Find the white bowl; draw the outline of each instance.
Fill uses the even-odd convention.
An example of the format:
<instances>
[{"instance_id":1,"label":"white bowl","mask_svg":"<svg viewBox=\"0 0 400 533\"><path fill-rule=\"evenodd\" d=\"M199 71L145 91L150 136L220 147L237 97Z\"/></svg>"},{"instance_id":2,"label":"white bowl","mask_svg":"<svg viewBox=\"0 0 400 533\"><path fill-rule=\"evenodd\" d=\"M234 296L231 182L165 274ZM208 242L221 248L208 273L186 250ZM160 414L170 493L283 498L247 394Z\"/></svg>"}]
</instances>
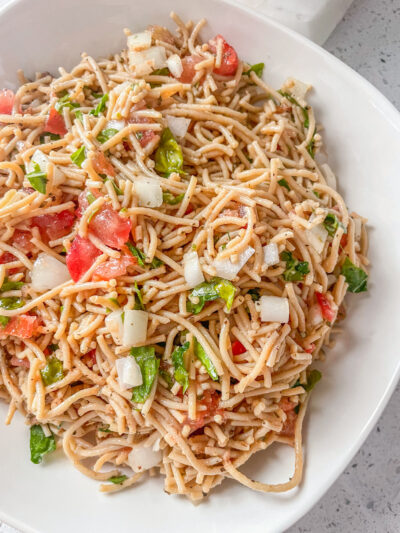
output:
<instances>
[{"instance_id":1,"label":"white bowl","mask_svg":"<svg viewBox=\"0 0 400 533\"><path fill-rule=\"evenodd\" d=\"M206 502L195 508L186 499L165 495L161 478L148 479L131 489L112 497L99 494L96 483L84 477L58 453L39 467L29 462L28 431L18 415L10 428L0 427L0 517L23 530L44 533L86 531L126 533L132 531L190 533L251 531L255 533L282 531L310 509L342 471L360 446L385 406L396 384L400 370L397 335L400 330L397 282L400 278L399 227L400 116L390 103L374 88L349 68L320 48L296 34L252 12L227 2L212 0L187 0L135 2L124 0L70 0L66 2L21 0L0 11L0 86L15 83L15 70L21 66L29 75L36 71L55 71L58 64L69 68L78 61L81 50L98 57L120 48L124 42L122 27L139 30L150 23L170 24L167 14L172 7L185 20L209 17L205 37L221 32L249 63L265 61L265 78L277 88L289 75L311 83L316 89L312 99L318 118L326 128L324 135L331 165L339 177L340 187L349 206L370 219L372 267L368 294L351 297L351 310L336 348L328 353L326 363L322 366L323 378L313 394L305 431L306 466L304 480L300 488L284 495L266 495L253 492L230 481L214 491ZM286 480L293 466L290 450L278 446L259 454L244 468L252 477L276 482ZM7 409L2 405L0 415Z\"/></svg>"}]
</instances>

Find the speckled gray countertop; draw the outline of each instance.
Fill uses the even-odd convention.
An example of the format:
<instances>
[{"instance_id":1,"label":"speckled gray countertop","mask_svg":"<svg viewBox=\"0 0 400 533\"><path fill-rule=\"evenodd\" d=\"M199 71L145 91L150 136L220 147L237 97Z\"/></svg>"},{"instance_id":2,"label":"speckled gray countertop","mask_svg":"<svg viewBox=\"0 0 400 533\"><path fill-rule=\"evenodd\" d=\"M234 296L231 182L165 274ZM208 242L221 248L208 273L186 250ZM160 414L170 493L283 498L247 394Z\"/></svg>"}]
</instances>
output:
<instances>
[{"instance_id":1,"label":"speckled gray countertop","mask_svg":"<svg viewBox=\"0 0 400 533\"><path fill-rule=\"evenodd\" d=\"M400 533L400 384L399 384L380 420L358 453L341 476L310 512L285 533L323 533L327 532L350 533ZM353 68L376 86L396 107L400 110L400 0L355 0L351 8L325 44L325 48Z\"/></svg>"},{"instance_id":2,"label":"speckled gray countertop","mask_svg":"<svg viewBox=\"0 0 400 533\"><path fill-rule=\"evenodd\" d=\"M285 533L322 533L326 532L351 533L400 533L400 384L399 384L380 420L361 449L341 476L310 512ZM371 82L400 110L400 0L355 0L351 8L326 43L324 47L353 68ZM17 533L13 529L0 522L0 533Z\"/></svg>"}]
</instances>

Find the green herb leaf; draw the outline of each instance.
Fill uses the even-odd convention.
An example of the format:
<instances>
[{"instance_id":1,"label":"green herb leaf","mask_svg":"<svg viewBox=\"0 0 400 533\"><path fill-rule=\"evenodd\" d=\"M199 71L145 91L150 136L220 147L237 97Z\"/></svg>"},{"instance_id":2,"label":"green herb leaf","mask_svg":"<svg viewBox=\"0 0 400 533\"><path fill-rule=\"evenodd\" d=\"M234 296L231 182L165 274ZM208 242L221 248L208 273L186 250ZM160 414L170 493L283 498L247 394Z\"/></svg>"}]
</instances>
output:
<instances>
[{"instance_id":1,"label":"green herb leaf","mask_svg":"<svg viewBox=\"0 0 400 533\"><path fill-rule=\"evenodd\" d=\"M314 195L318 198L320 198L321 197L318 191L312 190L314 191L312 191Z\"/></svg>"},{"instance_id":2,"label":"green herb leaf","mask_svg":"<svg viewBox=\"0 0 400 533\"><path fill-rule=\"evenodd\" d=\"M328 233L329 236L333 237L335 234L339 225L339 222L337 218L334 214L330 213L329 213L324 220L323 224Z\"/></svg>"},{"instance_id":3,"label":"green herb leaf","mask_svg":"<svg viewBox=\"0 0 400 533\"><path fill-rule=\"evenodd\" d=\"M201 362L206 369L209 375L213 381L218 381L219 377L214 365L206 353L204 349L200 343L199 343L195 337L194 342L194 354Z\"/></svg>"},{"instance_id":4,"label":"green herb leaf","mask_svg":"<svg viewBox=\"0 0 400 533\"><path fill-rule=\"evenodd\" d=\"M76 164L80 169L86 157L86 153L85 148L86 147L82 146L80 148L73 153L70 157L72 162Z\"/></svg>"},{"instance_id":5,"label":"green herb leaf","mask_svg":"<svg viewBox=\"0 0 400 533\"><path fill-rule=\"evenodd\" d=\"M83 113L79 110L75 110L73 111L74 113L76 118L82 122L83 120Z\"/></svg>"},{"instance_id":6,"label":"green herb leaf","mask_svg":"<svg viewBox=\"0 0 400 533\"><path fill-rule=\"evenodd\" d=\"M45 137L49 137L51 141L55 140L59 140L60 139L60 135L48 132L44 132L44 133L40 135L40 143L43 144L47 142Z\"/></svg>"},{"instance_id":7,"label":"green herb leaf","mask_svg":"<svg viewBox=\"0 0 400 533\"><path fill-rule=\"evenodd\" d=\"M158 268L164 264L163 261L156 257L155 256L150 264L150 268L153 269Z\"/></svg>"},{"instance_id":8,"label":"green herb leaf","mask_svg":"<svg viewBox=\"0 0 400 533\"><path fill-rule=\"evenodd\" d=\"M309 267L308 262L301 262L292 256L292 253L285 251L281 253L281 260L286 261L286 269L283 275L284 281L301 281L304 277L309 271Z\"/></svg>"},{"instance_id":9,"label":"green herb leaf","mask_svg":"<svg viewBox=\"0 0 400 533\"><path fill-rule=\"evenodd\" d=\"M45 386L50 385L64 378L63 365L61 361L54 356L50 356L47 360L47 364L40 372L42 380Z\"/></svg>"},{"instance_id":10,"label":"green herb leaf","mask_svg":"<svg viewBox=\"0 0 400 533\"><path fill-rule=\"evenodd\" d=\"M104 112L106 108L106 104L109 98L107 93L102 96L100 101L96 108L90 111L90 114L95 116L98 117L100 113L102 113Z\"/></svg>"},{"instance_id":11,"label":"green herb leaf","mask_svg":"<svg viewBox=\"0 0 400 533\"><path fill-rule=\"evenodd\" d=\"M175 139L170 129L166 128L162 133L159 146L158 147L155 156L155 169L160 172L166 175L176 172L180 174L184 174L183 169L183 158L182 149Z\"/></svg>"},{"instance_id":12,"label":"green herb leaf","mask_svg":"<svg viewBox=\"0 0 400 533\"><path fill-rule=\"evenodd\" d=\"M98 428L98 431L106 433L110 433L113 432L109 429L109 425L107 426Z\"/></svg>"},{"instance_id":13,"label":"green herb leaf","mask_svg":"<svg viewBox=\"0 0 400 533\"><path fill-rule=\"evenodd\" d=\"M315 130L311 140L307 146L306 149L310 156L314 159L315 155Z\"/></svg>"},{"instance_id":14,"label":"green herb leaf","mask_svg":"<svg viewBox=\"0 0 400 533\"><path fill-rule=\"evenodd\" d=\"M57 350L59 349L59 345L57 344L50 344L49 346L48 344L48 348L51 353L53 353Z\"/></svg>"},{"instance_id":15,"label":"green herb leaf","mask_svg":"<svg viewBox=\"0 0 400 533\"><path fill-rule=\"evenodd\" d=\"M6 276L1 287L0 288L0 292L4 292L14 290L18 290L22 288L24 284L23 282L18 282L10 281Z\"/></svg>"},{"instance_id":16,"label":"green herb leaf","mask_svg":"<svg viewBox=\"0 0 400 533\"><path fill-rule=\"evenodd\" d=\"M5 328L10 321L11 319L11 317L3 316L0 315L0 326L3 328Z\"/></svg>"},{"instance_id":17,"label":"green herb leaf","mask_svg":"<svg viewBox=\"0 0 400 533\"><path fill-rule=\"evenodd\" d=\"M109 128L102 130L97 137L96 137L99 142L103 144L104 143L110 139L112 137L118 133L118 130L114 128Z\"/></svg>"},{"instance_id":18,"label":"green herb leaf","mask_svg":"<svg viewBox=\"0 0 400 533\"><path fill-rule=\"evenodd\" d=\"M8 310L12 310L17 309L25 305L25 303L21 298L17 297L3 297L1 298L0 299L0 308L2 308Z\"/></svg>"},{"instance_id":19,"label":"green herb leaf","mask_svg":"<svg viewBox=\"0 0 400 533\"><path fill-rule=\"evenodd\" d=\"M47 174L41 170L40 166L36 163L34 163L34 171L30 172L31 173L26 174L26 177L34 189L43 194L47 193L46 192Z\"/></svg>"},{"instance_id":20,"label":"green herb leaf","mask_svg":"<svg viewBox=\"0 0 400 533\"><path fill-rule=\"evenodd\" d=\"M144 403L150 394L153 383L156 378L159 366L159 361L155 355L155 351L154 347L148 346L141 347L135 347L130 349L130 355L134 357L140 368L143 381L142 385L134 387L132 393L132 400L137 403Z\"/></svg>"},{"instance_id":21,"label":"green herb leaf","mask_svg":"<svg viewBox=\"0 0 400 533\"><path fill-rule=\"evenodd\" d=\"M169 76L170 72L168 68L166 67L163 68L154 70L151 74L152 75Z\"/></svg>"},{"instance_id":22,"label":"green herb leaf","mask_svg":"<svg viewBox=\"0 0 400 533\"><path fill-rule=\"evenodd\" d=\"M134 292L136 293L135 302L135 309L144 310L145 310L145 305L144 307L143 299L141 291L138 286L136 280L135 283Z\"/></svg>"},{"instance_id":23,"label":"green herb leaf","mask_svg":"<svg viewBox=\"0 0 400 533\"><path fill-rule=\"evenodd\" d=\"M144 262L146 257L144 253L133 245L132 243L128 242L127 241L126 245L133 256L137 259L139 266L140 266L144 268L145 266L145 262Z\"/></svg>"},{"instance_id":24,"label":"green herb leaf","mask_svg":"<svg viewBox=\"0 0 400 533\"><path fill-rule=\"evenodd\" d=\"M185 367L184 360L184 356L185 352L189 349L190 343L186 342L181 346L176 348L172 354L172 361L174 368L174 377L177 382L182 386L183 393L185 393L189 385L189 374Z\"/></svg>"},{"instance_id":25,"label":"green herb leaf","mask_svg":"<svg viewBox=\"0 0 400 533\"><path fill-rule=\"evenodd\" d=\"M167 384L168 389L171 389L173 385L173 380L169 372L161 368L160 367L159 372L160 375Z\"/></svg>"},{"instance_id":26,"label":"green herb leaf","mask_svg":"<svg viewBox=\"0 0 400 533\"><path fill-rule=\"evenodd\" d=\"M307 108L301 106L298 102L293 96L286 92L279 90L278 92L293 104L296 105L301 108L303 116L304 122L304 127L307 128L309 127L309 117Z\"/></svg>"},{"instance_id":27,"label":"green herb leaf","mask_svg":"<svg viewBox=\"0 0 400 533\"><path fill-rule=\"evenodd\" d=\"M70 109L76 108L80 106L79 105L78 103L72 102L70 100L69 94L66 94L58 100L55 105L55 108L58 113L62 114L63 109L66 107Z\"/></svg>"},{"instance_id":28,"label":"green herb leaf","mask_svg":"<svg viewBox=\"0 0 400 533\"><path fill-rule=\"evenodd\" d=\"M249 289L248 293L251 297L253 301L258 301L260 298L260 290L258 289L259 288Z\"/></svg>"},{"instance_id":29,"label":"green herb leaf","mask_svg":"<svg viewBox=\"0 0 400 533\"><path fill-rule=\"evenodd\" d=\"M278 182L279 185L285 188L289 191L290 191L290 187L287 181L288 180L286 180L282 178Z\"/></svg>"},{"instance_id":30,"label":"green herb leaf","mask_svg":"<svg viewBox=\"0 0 400 533\"><path fill-rule=\"evenodd\" d=\"M226 303L228 311L231 309L236 290L233 284L229 281L221 278L215 277L208 282L204 282L193 288L190 294L189 299L187 302L187 311L194 314L198 314L203 308L206 302L215 300L218 298L222 298ZM198 299L197 304L192 301L196 299Z\"/></svg>"},{"instance_id":31,"label":"green herb leaf","mask_svg":"<svg viewBox=\"0 0 400 533\"><path fill-rule=\"evenodd\" d=\"M109 478L108 481L112 482L114 484L121 484L126 480L129 478L125 475L120 475L118 476L114 476Z\"/></svg>"},{"instance_id":32,"label":"green herb leaf","mask_svg":"<svg viewBox=\"0 0 400 533\"><path fill-rule=\"evenodd\" d=\"M171 192L167 191L163 193L163 202L168 204L171 205L176 205L181 202L184 197L184 193L174 196Z\"/></svg>"},{"instance_id":33,"label":"green herb leaf","mask_svg":"<svg viewBox=\"0 0 400 533\"><path fill-rule=\"evenodd\" d=\"M309 392L313 389L316 384L322 377L322 376L321 372L315 369L314 369L308 374L307 379L307 383L302 387L308 392Z\"/></svg>"},{"instance_id":34,"label":"green herb leaf","mask_svg":"<svg viewBox=\"0 0 400 533\"><path fill-rule=\"evenodd\" d=\"M367 291L367 284L368 276L366 272L362 269L355 266L347 256L346 259L341 269L341 273L345 278L348 285L348 291L354 293L358 293Z\"/></svg>"},{"instance_id":35,"label":"green herb leaf","mask_svg":"<svg viewBox=\"0 0 400 533\"><path fill-rule=\"evenodd\" d=\"M33 425L30 429L30 449L31 461L35 464L41 463L44 456L45 455L55 450L56 448L56 444L55 439L53 434L47 437L46 437L42 428L40 425Z\"/></svg>"},{"instance_id":36,"label":"green herb leaf","mask_svg":"<svg viewBox=\"0 0 400 533\"><path fill-rule=\"evenodd\" d=\"M253 72L259 77L261 78L263 74L263 72L265 65L264 63L259 63L252 65L247 71L243 72L243 76L244 75L250 76L250 73Z\"/></svg>"}]
</instances>

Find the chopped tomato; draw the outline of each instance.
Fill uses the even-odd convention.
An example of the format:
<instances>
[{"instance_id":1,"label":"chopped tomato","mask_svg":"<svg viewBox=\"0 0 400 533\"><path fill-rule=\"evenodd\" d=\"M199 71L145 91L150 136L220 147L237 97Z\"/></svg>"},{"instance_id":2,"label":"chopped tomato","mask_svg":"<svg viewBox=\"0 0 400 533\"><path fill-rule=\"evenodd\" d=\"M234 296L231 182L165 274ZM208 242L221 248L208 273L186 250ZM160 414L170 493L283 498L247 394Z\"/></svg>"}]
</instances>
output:
<instances>
[{"instance_id":1,"label":"chopped tomato","mask_svg":"<svg viewBox=\"0 0 400 533\"><path fill-rule=\"evenodd\" d=\"M96 362L96 349L92 349L92 350L85 354L84 354L83 358L82 358L85 364L90 368L92 368Z\"/></svg>"},{"instance_id":2,"label":"chopped tomato","mask_svg":"<svg viewBox=\"0 0 400 533\"><path fill-rule=\"evenodd\" d=\"M115 176L115 172L114 168L109 160L104 156L103 152L97 151L91 161L94 169L97 173L104 174L112 176Z\"/></svg>"},{"instance_id":3,"label":"chopped tomato","mask_svg":"<svg viewBox=\"0 0 400 533\"><path fill-rule=\"evenodd\" d=\"M239 355L244 353L247 351L240 341L236 340L232 343L232 354L235 355Z\"/></svg>"},{"instance_id":4,"label":"chopped tomato","mask_svg":"<svg viewBox=\"0 0 400 533\"><path fill-rule=\"evenodd\" d=\"M313 343L311 343L309 347L305 350L307 354L308 353L312 353L315 349L315 344Z\"/></svg>"},{"instance_id":5,"label":"chopped tomato","mask_svg":"<svg viewBox=\"0 0 400 533\"><path fill-rule=\"evenodd\" d=\"M14 107L15 96L12 90L8 89L2 89L0 92L0 113L3 114L10 114L12 113L13 105Z\"/></svg>"},{"instance_id":6,"label":"chopped tomato","mask_svg":"<svg viewBox=\"0 0 400 533\"><path fill-rule=\"evenodd\" d=\"M289 397L283 396L279 402L279 406L284 412L288 412L294 409L295 408L295 404L289 400L291 399L287 398Z\"/></svg>"},{"instance_id":7,"label":"chopped tomato","mask_svg":"<svg viewBox=\"0 0 400 533\"><path fill-rule=\"evenodd\" d=\"M213 39L209 41L210 49L215 54L217 51L218 40L222 40L222 55L221 64L219 68L214 68L213 73L224 76L233 76L236 72L238 65L238 57L236 52L234 48L226 42L223 36L218 35Z\"/></svg>"},{"instance_id":8,"label":"chopped tomato","mask_svg":"<svg viewBox=\"0 0 400 533\"><path fill-rule=\"evenodd\" d=\"M194 210L194 209L193 205L189 203L187 208L184 214L187 215L193 212Z\"/></svg>"},{"instance_id":9,"label":"chopped tomato","mask_svg":"<svg viewBox=\"0 0 400 533\"><path fill-rule=\"evenodd\" d=\"M15 367L19 367L30 368L30 363L28 359L27 358L21 359L16 358L18 357L13 356L10 360L10 364Z\"/></svg>"},{"instance_id":10,"label":"chopped tomato","mask_svg":"<svg viewBox=\"0 0 400 533\"><path fill-rule=\"evenodd\" d=\"M67 129L65 125L64 118L58 113L54 107L51 107L49 113L49 114L44 126L44 130L47 132L64 136L67 132Z\"/></svg>"},{"instance_id":11,"label":"chopped tomato","mask_svg":"<svg viewBox=\"0 0 400 533\"><path fill-rule=\"evenodd\" d=\"M33 244L30 242L32 237L31 232L17 229L14 232L12 239L12 242L14 245L25 253L29 253L32 252L33 248Z\"/></svg>"},{"instance_id":12,"label":"chopped tomato","mask_svg":"<svg viewBox=\"0 0 400 533\"><path fill-rule=\"evenodd\" d=\"M17 261L17 259L14 255L9 252L5 252L0 255L0 264L5 264L10 262Z\"/></svg>"},{"instance_id":13,"label":"chopped tomato","mask_svg":"<svg viewBox=\"0 0 400 533\"><path fill-rule=\"evenodd\" d=\"M72 242L71 247L66 256L66 264L72 278L75 282L79 280L86 271L90 268L97 257L101 255L101 251L93 245L89 239L81 237L78 234Z\"/></svg>"},{"instance_id":14,"label":"chopped tomato","mask_svg":"<svg viewBox=\"0 0 400 533\"><path fill-rule=\"evenodd\" d=\"M343 248L345 248L347 244L348 240L347 234L343 234L342 238L341 236L340 246Z\"/></svg>"},{"instance_id":15,"label":"chopped tomato","mask_svg":"<svg viewBox=\"0 0 400 533\"><path fill-rule=\"evenodd\" d=\"M206 406L206 410L197 410L197 416L195 420L191 420L187 417L184 422L184 425L188 424L191 428L194 431L204 426L207 422L209 420L217 414L223 415L223 410L218 408L219 404L219 397L218 393L214 390L206 389L203 395L203 399L198 402L198 405Z\"/></svg>"},{"instance_id":16,"label":"chopped tomato","mask_svg":"<svg viewBox=\"0 0 400 533\"><path fill-rule=\"evenodd\" d=\"M142 148L146 147L150 142L157 137L160 138L153 130L142 130L135 133L138 139ZM141 124L148 123L153 123L154 121L148 117L143 117L136 114L132 113L131 117L128 122L131 123L137 123ZM145 107L140 104L134 110L144 109Z\"/></svg>"},{"instance_id":17,"label":"chopped tomato","mask_svg":"<svg viewBox=\"0 0 400 533\"><path fill-rule=\"evenodd\" d=\"M180 82L185 83L191 83L197 71L195 69L195 65L203 60L200 56L192 55L182 57L182 61L181 59L183 70L181 76L179 79Z\"/></svg>"},{"instance_id":18,"label":"chopped tomato","mask_svg":"<svg viewBox=\"0 0 400 533\"><path fill-rule=\"evenodd\" d=\"M125 275L127 271L128 266L137 264L137 260L132 256L124 255L118 259L114 258L111 258L105 262L97 266L93 273L93 281L102 280L107 280L114 279L119 276Z\"/></svg>"},{"instance_id":19,"label":"chopped tomato","mask_svg":"<svg viewBox=\"0 0 400 533\"><path fill-rule=\"evenodd\" d=\"M293 410L286 412L286 414L287 418L283 425L282 429L279 434L279 435L289 437L294 437L295 428L297 417L297 415L294 410Z\"/></svg>"},{"instance_id":20,"label":"chopped tomato","mask_svg":"<svg viewBox=\"0 0 400 533\"><path fill-rule=\"evenodd\" d=\"M327 296L319 292L316 292L316 297L321 310L321 315L322 313L323 318L330 322L333 322L336 316L336 312L334 308L333 307L333 302L331 303Z\"/></svg>"},{"instance_id":21,"label":"chopped tomato","mask_svg":"<svg viewBox=\"0 0 400 533\"><path fill-rule=\"evenodd\" d=\"M32 225L39 228L42 238L46 240L56 240L66 235L70 232L75 221L75 215L70 211L64 210L58 213L41 215L32 218Z\"/></svg>"},{"instance_id":22,"label":"chopped tomato","mask_svg":"<svg viewBox=\"0 0 400 533\"><path fill-rule=\"evenodd\" d=\"M35 316L28 315L22 314L22 315L11 318L10 322L3 328L0 329L0 339L3 339L10 335L15 336L21 338L28 338L32 337L35 333L39 325L39 319Z\"/></svg>"}]
</instances>

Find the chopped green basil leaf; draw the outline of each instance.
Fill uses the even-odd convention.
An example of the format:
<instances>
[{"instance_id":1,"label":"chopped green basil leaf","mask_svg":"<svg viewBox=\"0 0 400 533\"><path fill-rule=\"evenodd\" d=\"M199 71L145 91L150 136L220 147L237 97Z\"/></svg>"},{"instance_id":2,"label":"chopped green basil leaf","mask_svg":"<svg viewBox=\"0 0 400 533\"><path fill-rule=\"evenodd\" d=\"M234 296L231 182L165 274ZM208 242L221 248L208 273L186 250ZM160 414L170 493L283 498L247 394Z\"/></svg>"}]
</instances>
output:
<instances>
[{"instance_id":1,"label":"chopped green basil leaf","mask_svg":"<svg viewBox=\"0 0 400 533\"><path fill-rule=\"evenodd\" d=\"M198 314L203 308L206 302L215 300L220 297L225 301L228 311L231 309L236 289L233 284L229 281L221 278L215 277L208 282L204 282L193 288L190 294L189 299L187 302L187 311L194 314Z\"/></svg>"},{"instance_id":2,"label":"chopped green basil leaf","mask_svg":"<svg viewBox=\"0 0 400 533\"><path fill-rule=\"evenodd\" d=\"M322 376L321 372L315 369L314 369L308 374L307 379L307 383L304 385L302 385L304 389L308 392L309 392L313 389L316 384L322 377Z\"/></svg>"},{"instance_id":3,"label":"chopped green basil leaf","mask_svg":"<svg viewBox=\"0 0 400 533\"><path fill-rule=\"evenodd\" d=\"M303 116L304 122L304 127L307 128L309 127L309 117L307 108L301 106L293 96L286 92L279 90L278 92L293 104L296 105L301 108Z\"/></svg>"},{"instance_id":4,"label":"chopped green basil leaf","mask_svg":"<svg viewBox=\"0 0 400 533\"><path fill-rule=\"evenodd\" d=\"M141 291L138 286L136 280L135 283L134 291L136 295L135 300L135 309L144 310L145 310L145 305L144 307L143 299Z\"/></svg>"},{"instance_id":5,"label":"chopped green basil leaf","mask_svg":"<svg viewBox=\"0 0 400 533\"><path fill-rule=\"evenodd\" d=\"M11 317L3 316L0 315L0 326L3 328L5 328L10 321L11 319Z\"/></svg>"},{"instance_id":6,"label":"chopped green basil leaf","mask_svg":"<svg viewBox=\"0 0 400 533\"><path fill-rule=\"evenodd\" d=\"M36 163L34 163L34 171L30 172L31 173L26 174L26 177L34 189L43 194L47 193L46 192L47 174L41 170L40 166Z\"/></svg>"},{"instance_id":7,"label":"chopped green basil leaf","mask_svg":"<svg viewBox=\"0 0 400 533\"><path fill-rule=\"evenodd\" d=\"M48 348L51 353L53 353L57 350L59 349L59 345L57 344L50 344L49 346L48 344Z\"/></svg>"},{"instance_id":8,"label":"chopped green basil leaf","mask_svg":"<svg viewBox=\"0 0 400 533\"><path fill-rule=\"evenodd\" d=\"M261 78L263 74L263 72L265 65L264 63L259 63L252 65L247 71L243 72L243 76L244 75L250 76L250 73L253 72L259 77Z\"/></svg>"},{"instance_id":9,"label":"chopped green basil leaf","mask_svg":"<svg viewBox=\"0 0 400 533\"><path fill-rule=\"evenodd\" d=\"M198 342L196 338L194 340L194 354L201 362L206 369L209 375L213 381L218 381L219 377L214 365L199 342Z\"/></svg>"},{"instance_id":10,"label":"chopped green basil leaf","mask_svg":"<svg viewBox=\"0 0 400 533\"><path fill-rule=\"evenodd\" d=\"M138 265L144 268L145 266L145 262L144 262L146 257L144 253L133 245L132 243L128 242L127 241L126 245L133 256L136 257L137 261L138 261Z\"/></svg>"},{"instance_id":11,"label":"chopped green basil leaf","mask_svg":"<svg viewBox=\"0 0 400 533\"><path fill-rule=\"evenodd\" d=\"M166 382L168 389L171 389L173 385L173 380L169 372L161 368L159 370L160 377Z\"/></svg>"},{"instance_id":12,"label":"chopped green basil leaf","mask_svg":"<svg viewBox=\"0 0 400 533\"><path fill-rule=\"evenodd\" d=\"M44 455L53 451L56 449L56 444L55 439L53 434L47 437L45 435L41 425L33 425L30 429L30 450L31 460L34 464L38 464L42 462Z\"/></svg>"},{"instance_id":13,"label":"chopped green basil leaf","mask_svg":"<svg viewBox=\"0 0 400 533\"><path fill-rule=\"evenodd\" d=\"M40 372L42 380L45 386L51 385L52 384L63 379L64 375L62 362L54 356L50 356L47 360L47 364Z\"/></svg>"},{"instance_id":14,"label":"chopped green basil leaf","mask_svg":"<svg viewBox=\"0 0 400 533\"><path fill-rule=\"evenodd\" d=\"M96 137L99 142L103 144L104 143L110 139L112 137L118 133L118 130L114 128L109 128L102 130L97 137Z\"/></svg>"},{"instance_id":15,"label":"chopped green basil leaf","mask_svg":"<svg viewBox=\"0 0 400 533\"><path fill-rule=\"evenodd\" d=\"M190 344L187 340L182 346L176 348L172 354L172 361L174 368L174 377L177 382L182 386L183 393L185 393L189 385L189 374L185 367L184 360L184 356L185 352L189 349Z\"/></svg>"},{"instance_id":16,"label":"chopped green basil leaf","mask_svg":"<svg viewBox=\"0 0 400 533\"><path fill-rule=\"evenodd\" d=\"M166 128L162 133L159 145L156 151L155 158L155 169L160 172L166 175L176 172L180 174L184 174L183 167L183 158L182 149L175 139L170 129Z\"/></svg>"},{"instance_id":17,"label":"chopped green basil leaf","mask_svg":"<svg viewBox=\"0 0 400 533\"><path fill-rule=\"evenodd\" d=\"M23 306L25 303L21 298L17 297L13 296L15 297L4 297L0 298L0 308L2 308L8 310L12 310L17 309Z\"/></svg>"},{"instance_id":18,"label":"chopped green basil leaf","mask_svg":"<svg viewBox=\"0 0 400 533\"><path fill-rule=\"evenodd\" d=\"M109 425L104 427L98 428L98 431L106 433L111 433L111 430L109 429Z\"/></svg>"},{"instance_id":19,"label":"chopped green basil leaf","mask_svg":"<svg viewBox=\"0 0 400 533\"><path fill-rule=\"evenodd\" d=\"M79 103L71 102L70 99L69 94L66 94L60 98L56 103L54 107L58 113L62 114L63 109L66 107L70 109L76 108L79 107Z\"/></svg>"},{"instance_id":20,"label":"chopped green basil leaf","mask_svg":"<svg viewBox=\"0 0 400 533\"><path fill-rule=\"evenodd\" d=\"M181 202L184 197L184 193L174 196L171 192L167 191L165 192L163 192L163 202L166 203L170 205L176 205Z\"/></svg>"},{"instance_id":21,"label":"chopped green basil leaf","mask_svg":"<svg viewBox=\"0 0 400 533\"><path fill-rule=\"evenodd\" d=\"M260 290L258 289L259 288L249 289L248 293L251 297L253 301L258 301L260 298Z\"/></svg>"},{"instance_id":22,"label":"chopped green basil leaf","mask_svg":"<svg viewBox=\"0 0 400 533\"><path fill-rule=\"evenodd\" d=\"M281 253L281 260L286 261L286 269L283 274L283 278L287 281L301 281L304 277L309 271L309 267L308 262L301 262L292 256L292 253L285 251Z\"/></svg>"},{"instance_id":23,"label":"chopped green basil leaf","mask_svg":"<svg viewBox=\"0 0 400 533\"><path fill-rule=\"evenodd\" d=\"M86 157L86 153L85 148L86 147L82 146L80 148L73 153L70 157L72 162L76 164L80 169Z\"/></svg>"},{"instance_id":24,"label":"chopped green basil leaf","mask_svg":"<svg viewBox=\"0 0 400 533\"><path fill-rule=\"evenodd\" d=\"M132 401L143 404L150 394L154 381L156 378L159 366L159 361L155 355L155 349L151 346L145 346L143 347L135 347L130 349L130 355L134 357L141 371L143 381L142 385L134 387L132 393Z\"/></svg>"},{"instance_id":25,"label":"chopped green basil leaf","mask_svg":"<svg viewBox=\"0 0 400 533\"><path fill-rule=\"evenodd\" d=\"M95 116L98 117L100 113L102 113L104 112L106 108L106 104L109 98L107 93L102 96L100 101L96 108L90 111L90 114Z\"/></svg>"},{"instance_id":26,"label":"chopped green basil leaf","mask_svg":"<svg viewBox=\"0 0 400 533\"><path fill-rule=\"evenodd\" d=\"M10 281L6 276L1 287L0 288L0 292L4 292L14 290L18 290L22 288L24 284L23 282L18 282Z\"/></svg>"},{"instance_id":27,"label":"chopped green basil leaf","mask_svg":"<svg viewBox=\"0 0 400 533\"><path fill-rule=\"evenodd\" d=\"M348 285L348 291L354 293L358 293L367 291L367 284L368 276L366 272L362 269L356 266L352 263L348 257L346 259L341 269L341 273L345 278Z\"/></svg>"},{"instance_id":28,"label":"chopped green basil leaf","mask_svg":"<svg viewBox=\"0 0 400 533\"><path fill-rule=\"evenodd\" d=\"M279 185L285 188L289 191L290 191L290 188L288 183L287 180L286 180L282 178L278 182Z\"/></svg>"},{"instance_id":29,"label":"chopped green basil leaf","mask_svg":"<svg viewBox=\"0 0 400 533\"><path fill-rule=\"evenodd\" d=\"M331 214L333 213L328 213L328 214L325 218L323 224L328 233L329 236L334 236L336 232L339 225L339 222L336 216L337 215Z\"/></svg>"},{"instance_id":30,"label":"chopped green basil leaf","mask_svg":"<svg viewBox=\"0 0 400 533\"><path fill-rule=\"evenodd\" d=\"M114 484L121 484L126 480L129 478L125 475L120 475L118 476L114 476L109 478L108 481L112 482Z\"/></svg>"},{"instance_id":31,"label":"chopped green basil leaf","mask_svg":"<svg viewBox=\"0 0 400 533\"><path fill-rule=\"evenodd\" d=\"M44 133L40 135L40 143L43 144L47 142L45 137L49 137L51 141L52 140L58 140L60 139L60 135L48 132L44 132Z\"/></svg>"},{"instance_id":32,"label":"chopped green basil leaf","mask_svg":"<svg viewBox=\"0 0 400 533\"><path fill-rule=\"evenodd\" d=\"M83 114L79 109L77 110L72 111L74 112L76 118L82 122L83 120Z\"/></svg>"},{"instance_id":33,"label":"chopped green basil leaf","mask_svg":"<svg viewBox=\"0 0 400 533\"><path fill-rule=\"evenodd\" d=\"M163 68L154 70L151 74L152 75L169 76L170 72L168 68L166 67Z\"/></svg>"}]
</instances>

